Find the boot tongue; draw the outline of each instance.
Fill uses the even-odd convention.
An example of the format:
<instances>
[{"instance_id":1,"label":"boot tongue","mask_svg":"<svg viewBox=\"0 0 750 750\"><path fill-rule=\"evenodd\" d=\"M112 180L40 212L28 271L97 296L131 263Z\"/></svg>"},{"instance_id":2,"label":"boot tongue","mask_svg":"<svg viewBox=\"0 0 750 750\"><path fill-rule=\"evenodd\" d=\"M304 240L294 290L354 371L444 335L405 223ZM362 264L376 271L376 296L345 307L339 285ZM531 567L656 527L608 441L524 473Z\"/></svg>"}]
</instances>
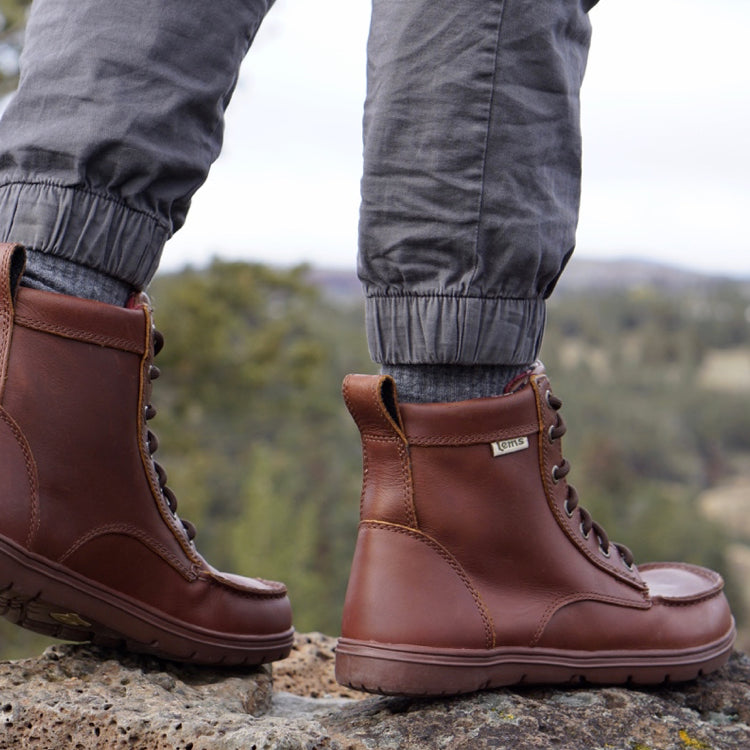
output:
<instances>
[{"instance_id":1,"label":"boot tongue","mask_svg":"<svg viewBox=\"0 0 750 750\"><path fill-rule=\"evenodd\" d=\"M150 309L151 305L148 295L144 292L134 292L129 298L126 304L126 309L140 309L145 306Z\"/></svg>"},{"instance_id":2,"label":"boot tongue","mask_svg":"<svg viewBox=\"0 0 750 750\"><path fill-rule=\"evenodd\" d=\"M504 395L515 393L529 384L532 376L546 374L546 371L541 361L538 360L533 363L529 370L522 373L517 376L507 384L504 390Z\"/></svg>"}]
</instances>

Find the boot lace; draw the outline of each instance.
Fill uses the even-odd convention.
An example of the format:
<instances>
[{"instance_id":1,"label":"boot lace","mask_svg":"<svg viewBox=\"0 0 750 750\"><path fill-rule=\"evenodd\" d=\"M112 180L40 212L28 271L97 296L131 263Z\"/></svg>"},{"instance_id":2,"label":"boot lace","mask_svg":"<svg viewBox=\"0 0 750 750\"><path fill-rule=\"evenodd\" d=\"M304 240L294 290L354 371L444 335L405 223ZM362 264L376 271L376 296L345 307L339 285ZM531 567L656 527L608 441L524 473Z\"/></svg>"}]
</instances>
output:
<instances>
[{"instance_id":1,"label":"boot lace","mask_svg":"<svg viewBox=\"0 0 750 750\"><path fill-rule=\"evenodd\" d=\"M177 517L177 499L173 492L167 485L167 474L163 467L153 459L153 455L158 449L158 440L154 432L147 429L147 445L158 480L160 490L171 512L181 523L190 542L193 542L197 532L195 526L189 521ZM164 337L158 330L154 330L154 356L158 355L164 344ZM145 419L149 420L156 416L157 410L149 403L145 408ZM151 381L158 379L160 372L159 368L151 364L149 371L149 377Z\"/></svg>"},{"instance_id":2,"label":"boot lace","mask_svg":"<svg viewBox=\"0 0 750 750\"><path fill-rule=\"evenodd\" d=\"M611 548L615 548L628 569L632 570L634 562L634 556L630 549L622 544L610 541L603 527L595 521L587 510L579 504L579 496L574 487L566 482L567 492L564 509L569 518L577 511L580 518L580 529L584 539L589 539L592 530L597 537L602 554L609 559L611 555ZM546 398L548 405L557 413L557 423L549 428L549 439L553 442L561 438L568 430L559 412L563 402L550 391L546 391ZM563 458L561 464L554 466L552 470L552 478L555 485L569 474L571 467L570 463Z\"/></svg>"}]
</instances>

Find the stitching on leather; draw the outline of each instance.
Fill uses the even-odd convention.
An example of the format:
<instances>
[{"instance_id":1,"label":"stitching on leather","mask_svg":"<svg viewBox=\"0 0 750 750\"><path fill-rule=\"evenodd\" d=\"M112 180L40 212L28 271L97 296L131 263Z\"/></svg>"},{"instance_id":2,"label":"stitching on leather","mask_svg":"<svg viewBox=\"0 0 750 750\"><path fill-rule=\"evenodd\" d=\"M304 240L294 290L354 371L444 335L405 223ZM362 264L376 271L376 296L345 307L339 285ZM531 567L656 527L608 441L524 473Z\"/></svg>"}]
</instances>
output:
<instances>
[{"instance_id":1,"label":"stitching on leather","mask_svg":"<svg viewBox=\"0 0 750 750\"><path fill-rule=\"evenodd\" d=\"M30 500L30 511L29 526L25 543L27 549L31 547L34 537L38 531L40 522L39 511L38 484L36 464L27 441L20 428L5 410L0 407L0 418L7 424L15 438L24 456Z\"/></svg>"},{"instance_id":2,"label":"stitching on leather","mask_svg":"<svg viewBox=\"0 0 750 750\"><path fill-rule=\"evenodd\" d=\"M263 592L259 591L253 591L243 588L215 575L208 570L208 574L204 573L198 577L210 585L225 589L229 589L233 594L237 594L244 598L264 600L271 599L278 599L286 597L287 593L286 591Z\"/></svg>"},{"instance_id":3,"label":"stitching on leather","mask_svg":"<svg viewBox=\"0 0 750 750\"><path fill-rule=\"evenodd\" d=\"M145 422L144 390L147 370L151 366L152 334L152 321L150 311L144 307L145 347L141 359L139 378L138 411L136 430L140 456L157 510L169 530L187 557L192 563L200 565L201 560L197 553L186 540L178 527L174 516L165 509L167 505L157 479L151 455L146 446L146 439L147 429Z\"/></svg>"},{"instance_id":4,"label":"stitching on leather","mask_svg":"<svg viewBox=\"0 0 750 750\"><path fill-rule=\"evenodd\" d=\"M53 324L33 317L17 313L15 319L17 324L30 329L81 341L118 349L139 355L143 354L143 349L131 340L120 337L114 337L103 334L96 334L64 325Z\"/></svg>"},{"instance_id":5,"label":"stitching on leather","mask_svg":"<svg viewBox=\"0 0 750 750\"><path fill-rule=\"evenodd\" d=\"M165 547L140 529L130 524L109 524L94 529L78 539L57 559L57 563L62 563L89 542L97 538L108 535L124 535L135 538L177 570L188 581L195 580L195 573Z\"/></svg>"},{"instance_id":6,"label":"stitching on leather","mask_svg":"<svg viewBox=\"0 0 750 750\"><path fill-rule=\"evenodd\" d=\"M369 475L369 451L366 443L363 439L362 443L363 469L363 476L360 500L360 518L363 518L364 510L364 503L366 495L366 491L369 485L370 476Z\"/></svg>"},{"instance_id":7,"label":"stitching on leather","mask_svg":"<svg viewBox=\"0 0 750 750\"><path fill-rule=\"evenodd\" d=\"M400 469L402 488L402 502L406 520L417 526L417 518L413 500L412 479L408 461L408 451L401 436L397 434L386 434L365 429L359 417L358 409L353 408L349 384L345 381L343 391L343 398L361 434L363 461L363 479L360 500L360 518L363 518L365 497L370 485L370 460L368 446L369 441L385 444L395 444L400 460ZM378 387L370 389L370 403L375 412L382 415L380 395L380 385L382 381L378 381Z\"/></svg>"},{"instance_id":8,"label":"stitching on leather","mask_svg":"<svg viewBox=\"0 0 750 750\"><path fill-rule=\"evenodd\" d=\"M403 445L403 441L397 436L393 435L386 435L374 433L364 432L362 434L363 438L369 441L385 443L397 443Z\"/></svg>"},{"instance_id":9,"label":"stitching on leather","mask_svg":"<svg viewBox=\"0 0 750 750\"><path fill-rule=\"evenodd\" d=\"M363 471L363 476L359 506L361 519L363 515L364 501L366 494L366 489L369 481L368 462L369 461L367 447L356 409L354 409L350 393L351 389L349 385L350 381L345 380L343 386L342 393L344 401L357 426L361 436Z\"/></svg>"},{"instance_id":10,"label":"stitching on leather","mask_svg":"<svg viewBox=\"0 0 750 750\"><path fill-rule=\"evenodd\" d=\"M538 449L539 455L540 473L548 505L553 513L561 529L576 548L585 554L588 559L600 569L611 574L619 579L629 581L637 586L638 590L643 591L643 583L635 574L631 574L626 570L621 570L605 560L601 559L585 544L581 544L575 537L575 532L571 531L568 525L568 521L554 500L554 491L550 483L551 479L547 470L546 445L544 423L541 404L542 401L540 379L549 385L549 381L545 378L532 378L532 382L536 395L536 407L539 423Z\"/></svg>"},{"instance_id":11,"label":"stitching on leather","mask_svg":"<svg viewBox=\"0 0 750 750\"><path fill-rule=\"evenodd\" d=\"M381 383L380 378L377 382L376 387L370 389L370 399L376 413L380 416L381 414L381 410L380 406L381 402L380 395L381 387Z\"/></svg>"},{"instance_id":12,"label":"stitching on leather","mask_svg":"<svg viewBox=\"0 0 750 750\"><path fill-rule=\"evenodd\" d=\"M385 530L407 535L426 544L443 558L459 577L468 590L474 601L484 625L486 641L486 648L490 649L495 647L495 634L493 621L479 591L475 587L461 565L451 553L438 542L420 531L396 524L372 520L361 522L362 527Z\"/></svg>"},{"instance_id":13,"label":"stitching on leather","mask_svg":"<svg viewBox=\"0 0 750 750\"><path fill-rule=\"evenodd\" d=\"M349 383L345 381L342 391L343 398L345 403L357 426L361 433L361 428L359 420L356 411L353 407L350 394L350 388Z\"/></svg>"},{"instance_id":14,"label":"stitching on leather","mask_svg":"<svg viewBox=\"0 0 750 750\"><path fill-rule=\"evenodd\" d=\"M715 590L707 592L699 597L697 596L690 599L668 599L657 595L654 599L661 605L673 607L686 607L693 606L699 603L707 601L718 596L722 593L723 589L720 587Z\"/></svg>"},{"instance_id":15,"label":"stitching on leather","mask_svg":"<svg viewBox=\"0 0 750 750\"><path fill-rule=\"evenodd\" d=\"M1 321L0 336L0 397L2 397L7 376L8 365L13 319L12 292L10 278L10 273L13 250L6 247L2 257L2 278L8 280L0 294L0 317Z\"/></svg>"},{"instance_id":16,"label":"stitching on leather","mask_svg":"<svg viewBox=\"0 0 750 750\"><path fill-rule=\"evenodd\" d=\"M0 398L3 396L7 375L12 325L10 318L10 314L5 310L1 310L0 314L2 321L0 332Z\"/></svg>"},{"instance_id":17,"label":"stitching on leather","mask_svg":"<svg viewBox=\"0 0 750 750\"><path fill-rule=\"evenodd\" d=\"M638 569L647 572L651 570L659 570L680 569L699 576L712 585L711 588L703 593L680 597L664 597L657 595L654 597L660 602L670 606L684 606L711 598L721 593L724 588L723 581L719 575L711 571L685 563L647 563Z\"/></svg>"},{"instance_id":18,"label":"stitching on leather","mask_svg":"<svg viewBox=\"0 0 750 750\"><path fill-rule=\"evenodd\" d=\"M408 451L400 439L397 446L401 465L403 503L407 519L414 527L418 527L416 512L413 500L413 491L412 478L409 463L409 458Z\"/></svg>"},{"instance_id":19,"label":"stitching on leather","mask_svg":"<svg viewBox=\"0 0 750 750\"><path fill-rule=\"evenodd\" d=\"M368 445L371 441L386 444L395 445L397 451L400 464L401 488L402 504L406 520L416 527L417 523L416 511L413 501L412 479L409 464L408 450L401 439L395 436L388 437L363 434L362 439L363 467L363 474L362 493L360 499L360 518L363 518L365 491L370 487L370 461Z\"/></svg>"},{"instance_id":20,"label":"stitching on leather","mask_svg":"<svg viewBox=\"0 0 750 750\"><path fill-rule=\"evenodd\" d=\"M579 593L561 596L551 602L547 607L541 617L539 625L529 644L532 647L536 646L541 638L546 628L554 614L567 605L582 601L594 601L628 607L642 610L649 609L651 605L647 600L641 605L626 599L600 594L596 592L577 592Z\"/></svg>"},{"instance_id":21,"label":"stitching on leather","mask_svg":"<svg viewBox=\"0 0 750 750\"><path fill-rule=\"evenodd\" d=\"M516 428L509 428L483 433L475 433L464 435L408 435L409 444L419 447L442 446L461 446L478 444L534 434L539 430L539 424L530 423Z\"/></svg>"}]
</instances>

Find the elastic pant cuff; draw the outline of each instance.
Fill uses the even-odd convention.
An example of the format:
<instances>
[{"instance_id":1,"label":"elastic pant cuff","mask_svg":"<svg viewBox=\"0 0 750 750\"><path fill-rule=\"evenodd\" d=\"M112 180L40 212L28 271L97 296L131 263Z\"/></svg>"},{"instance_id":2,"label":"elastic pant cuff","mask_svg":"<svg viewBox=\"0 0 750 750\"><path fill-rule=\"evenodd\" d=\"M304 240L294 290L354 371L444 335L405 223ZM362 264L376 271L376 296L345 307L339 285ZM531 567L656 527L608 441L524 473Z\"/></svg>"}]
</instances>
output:
<instances>
[{"instance_id":1,"label":"elastic pant cuff","mask_svg":"<svg viewBox=\"0 0 750 750\"><path fill-rule=\"evenodd\" d=\"M370 355L377 364L401 364L523 365L536 360L541 344L546 314L544 299L517 299L430 295L370 296L366 299L366 320Z\"/></svg>"},{"instance_id":2,"label":"elastic pant cuff","mask_svg":"<svg viewBox=\"0 0 750 750\"><path fill-rule=\"evenodd\" d=\"M144 289L156 271L164 244L169 236L169 230L152 215L134 209L111 197L81 188L67 187L48 182L12 182L0 186L0 235L4 241L16 242L39 251L65 259L107 275L136 289Z\"/></svg>"}]
</instances>

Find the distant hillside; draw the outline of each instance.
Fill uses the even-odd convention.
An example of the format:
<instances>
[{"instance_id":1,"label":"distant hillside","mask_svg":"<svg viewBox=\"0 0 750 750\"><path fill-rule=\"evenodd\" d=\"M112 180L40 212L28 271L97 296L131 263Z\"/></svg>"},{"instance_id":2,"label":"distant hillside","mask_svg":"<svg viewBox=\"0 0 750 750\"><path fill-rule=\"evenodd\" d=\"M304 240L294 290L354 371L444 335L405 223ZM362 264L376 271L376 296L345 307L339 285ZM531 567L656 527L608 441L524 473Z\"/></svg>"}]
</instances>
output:
<instances>
[{"instance_id":1,"label":"distant hillside","mask_svg":"<svg viewBox=\"0 0 750 750\"><path fill-rule=\"evenodd\" d=\"M558 285L557 293L585 291L593 289L606 290L614 290L644 286L654 287L675 292L697 287L704 287L728 281L750 285L750 280L703 273L665 264L637 259L621 259L609 261L588 260L573 257Z\"/></svg>"},{"instance_id":2,"label":"distant hillside","mask_svg":"<svg viewBox=\"0 0 750 750\"><path fill-rule=\"evenodd\" d=\"M347 303L355 303L362 298L362 286L354 270L348 270L328 269L311 266L306 274L308 282L324 291L327 298L333 301Z\"/></svg>"},{"instance_id":3,"label":"distant hillside","mask_svg":"<svg viewBox=\"0 0 750 750\"><path fill-rule=\"evenodd\" d=\"M750 278L746 279L707 274L655 262L628 259L603 261L574 258L569 264L556 289L556 296L585 291L606 291L647 286L675 293L699 287L704 288L729 281L747 287L750 294ZM324 290L330 299L343 302L355 302L362 298L361 286L354 270L350 271L312 267L308 273L308 281Z\"/></svg>"}]
</instances>

